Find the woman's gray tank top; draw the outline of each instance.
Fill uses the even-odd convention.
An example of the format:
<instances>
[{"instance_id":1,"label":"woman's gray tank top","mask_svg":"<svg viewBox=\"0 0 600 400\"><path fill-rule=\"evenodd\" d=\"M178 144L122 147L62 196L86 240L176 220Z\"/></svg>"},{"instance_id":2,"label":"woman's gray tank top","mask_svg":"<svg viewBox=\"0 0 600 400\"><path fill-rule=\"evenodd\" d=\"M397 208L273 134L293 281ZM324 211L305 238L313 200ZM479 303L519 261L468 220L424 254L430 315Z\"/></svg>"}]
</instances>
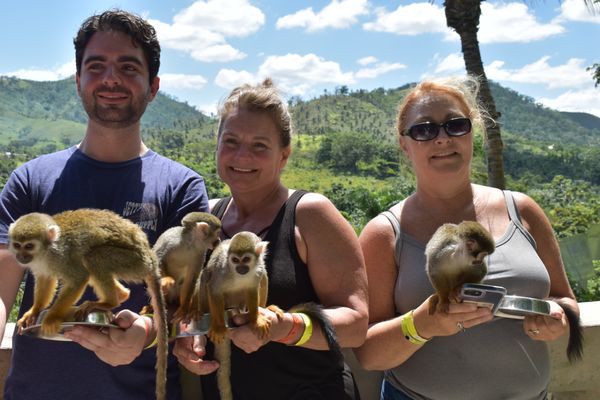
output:
<instances>
[{"instance_id":1,"label":"woman's gray tank top","mask_svg":"<svg viewBox=\"0 0 600 400\"><path fill-rule=\"evenodd\" d=\"M394 386L414 399L453 400L484 399L545 399L549 380L550 365L548 349L545 342L531 340L524 332L522 320L495 318L489 322L451 336L433 338L401 365L385 372L385 378ZM535 241L522 225L511 192L504 191L510 222L506 232L496 243L496 251L487 257L488 273L482 283L504 286L509 294L540 298L548 297L550 286L550 278L544 265L537 254ZM390 220L396 234L395 256L398 274L394 292L396 311L399 316L420 305L434 290L425 272L425 245L401 230L399 221L390 211L382 213Z\"/></svg>"}]
</instances>

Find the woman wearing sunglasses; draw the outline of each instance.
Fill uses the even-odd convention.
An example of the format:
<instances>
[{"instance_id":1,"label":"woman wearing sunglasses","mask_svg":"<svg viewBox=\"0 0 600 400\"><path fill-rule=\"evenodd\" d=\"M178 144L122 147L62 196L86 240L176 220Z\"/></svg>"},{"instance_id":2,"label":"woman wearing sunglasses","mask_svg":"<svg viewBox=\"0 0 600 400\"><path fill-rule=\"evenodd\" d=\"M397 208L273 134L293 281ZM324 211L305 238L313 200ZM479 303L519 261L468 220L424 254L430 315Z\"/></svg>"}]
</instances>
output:
<instances>
[{"instance_id":1,"label":"woman wearing sunglasses","mask_svg":"<svg viewBox=\"0 0 600 400\"><path fill-rule=\"evenodd\" d=\"M360 236L368 273L370 325L365 344L354 351L362 366L370 370L385 370L381 399L546 399L550 364L546 341L554 340L568 332L567 321L562 309L554 310L551 317L528 317L524 320L494 318L489 308L466 303L451 303L448 313L428 314L428 299L434 292L425 271L425 245L439 226L445 223L459 223L464 220L478 221L490 232L496 243L496 251L486 258L488 273L482 283L506 287L509 294L541 298L561 298L578 310L564 270L556 241L550 223L540 207L529 196L472 183L470 178L474 134L483 129L476 101L477 80L469 78L421 82L408 94L399 108L397 125L401 149L413 166L417 184L413 194L367 224Z\"/></svg>"}]
</instances>

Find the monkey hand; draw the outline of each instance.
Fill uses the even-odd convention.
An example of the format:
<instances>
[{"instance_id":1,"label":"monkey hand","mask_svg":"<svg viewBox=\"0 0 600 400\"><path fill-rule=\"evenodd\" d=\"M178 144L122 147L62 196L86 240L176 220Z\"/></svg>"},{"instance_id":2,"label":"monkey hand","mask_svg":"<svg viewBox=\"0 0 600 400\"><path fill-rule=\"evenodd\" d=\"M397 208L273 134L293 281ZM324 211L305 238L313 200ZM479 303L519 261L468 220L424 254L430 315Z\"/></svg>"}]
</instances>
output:
<instances>
[{"instance_id":1,"label":"monkey hand","mask_svg":"<svg viewBox=\"0 0 600 400\"><path fill-rule=\"evenodd\" d=\"M227 328L223 325L219 325L211 323L211 325L207 334L210 339L213 343L218 344L222 343L225 339L227 335Z\"/></svg>"},{"instance_id":2,"label":"monkey hand","mask_svg":"<svg viewBox=\"0 0 600 400\"><path fill-rule=\"evenodd\" d=\"M37 321L37 317L38 319L39 312L31 308L30 310L26 311L23 315L17 322L17 327L18 325L19 330L26 328L29 326L34 325Z\"/></svg>"},{"instance_id":3,"label":"monkey hand","mask_svg":"<svg viewBox=\"0 0 600 400\"><path fill-rule=\"evenodd\" d=\"M247 353L251 353L256 351L270 341L272 337L276 338L285 336L289 330L289 326L286 327L279 323L283 320L283 315L273 310L280 310L275 306L264 308L259 307L259 319L264 319L268 321L269 327L268 334L263 336L258 332L255 325L248 320L248 314L238 314L233 317L236 328L229 328L229 337L236 346Z\"/></svg>"},{"instance_id":4,"label":"monkey hand","mask_svg":"<svg viewBox=\"0 0 600 400\"><path fill-rule=\"evenodd\" d=\"M43 319L41 327L41 331L43 335L47 336L51 336L55 335L60 331L61 325L65 320L65 316L50 310Z\"/></svg>"},{"instance_id":5,"label":"monkey hand","mask_svg":"<svg viewBox=\"0 0 600 400\"><path fill-rule=\"evenodd\" d=\"M176 338L173 353L178 360L180 364L184 366L187 370L197 375L206 375L214 372L219 367L219 363L216 361L203 359L206 353L206 336L197 336L180 338Z\"/></svg>"},{"instance_id":6,"label":"monkey hand","mask_svg":"<svg viewBox=\"0 0 600 400\"><path fill-rule=\"evenodd\" d=\"M172 301L173 295L176 291L176 282L174 278L170 276L163 276L160 280L160 286L163 293L164 298L169 300L167 301Z\"/></svg>"}]
</instances>

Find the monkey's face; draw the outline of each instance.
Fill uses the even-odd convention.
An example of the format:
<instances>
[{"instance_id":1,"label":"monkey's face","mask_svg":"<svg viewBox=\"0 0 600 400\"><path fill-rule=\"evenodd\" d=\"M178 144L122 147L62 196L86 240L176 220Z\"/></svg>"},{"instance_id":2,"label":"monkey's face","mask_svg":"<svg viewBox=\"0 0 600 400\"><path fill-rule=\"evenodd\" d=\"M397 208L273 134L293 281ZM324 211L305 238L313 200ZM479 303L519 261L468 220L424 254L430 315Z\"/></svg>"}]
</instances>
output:
<instances>
[{"instance_id":1,"label":"monkey's face","mask_svg":"<svg viewBox=\"0 0 600 400\"><path fill-rule=\"evenodd\" d=\"M240 275L244 275L248 273L255 264L256 266L256 256L251 253L245 253L241 254L229 254L229 262L230 266L234 269L236 273Z\"/></svg>"},{"instance_id":2,"label":"monkey's face","mask_svg":"<svg viewBox=\"0 0 600 400\"><path fill-rule=\"evenodd\" d=\"M9 249L14 253L16 258L19 263L25 265L31 262L40 251L43 245L37 240L30 240L28 241L19 242L17 241L11 241L10 244Z\"/></svg>"}]
</instances>

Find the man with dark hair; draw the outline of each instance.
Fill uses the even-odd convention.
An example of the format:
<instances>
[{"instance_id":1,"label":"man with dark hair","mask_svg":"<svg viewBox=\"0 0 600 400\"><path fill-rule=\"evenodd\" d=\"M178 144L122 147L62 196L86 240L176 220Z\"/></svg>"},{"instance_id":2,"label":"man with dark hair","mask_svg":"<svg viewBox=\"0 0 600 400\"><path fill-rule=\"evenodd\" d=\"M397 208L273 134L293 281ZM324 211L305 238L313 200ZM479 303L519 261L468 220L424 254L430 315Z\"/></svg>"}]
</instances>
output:
<instances>
[{"instance_id":1,"label":"man with dark hair","mask_svg":"<svg viewBox=\"0 0 600 400\"><path fill-rule=\"evenodd\" d=\"M152 244L164 230L180 224L181 218L190 211L207 211L208 203L204 181L197 173L148 149L141 138L140 120L149 102L153 100L159 89L160 48L154 28L140 17L121 10L112 10L87 18L74 39L77 67L76 82L77 90L89 119L83 140L76 146L31 160L13 171L0 196L0 335L4 332L6 321L25 271L6 249L8 226L21 215L34 211L54 214L62 211L83 208L109 209L135 222L143 228ZM131 295L116 313L115 323L121 327L100 331L79 326L64 335L72 341L51 341L18 334L14 336L11 366L5 385L4 399L146 399L154 397L155 377L155 349L144 350L155 338L150 317L137 314L148 301L143 285L130 285ZM177 361L170 355L168 377L168 399L180 399ZM30 308L33 296L33 277L28 273L19 315ZM81 301L94 297L89 288Z\"/></svg>"}]
</instances>

